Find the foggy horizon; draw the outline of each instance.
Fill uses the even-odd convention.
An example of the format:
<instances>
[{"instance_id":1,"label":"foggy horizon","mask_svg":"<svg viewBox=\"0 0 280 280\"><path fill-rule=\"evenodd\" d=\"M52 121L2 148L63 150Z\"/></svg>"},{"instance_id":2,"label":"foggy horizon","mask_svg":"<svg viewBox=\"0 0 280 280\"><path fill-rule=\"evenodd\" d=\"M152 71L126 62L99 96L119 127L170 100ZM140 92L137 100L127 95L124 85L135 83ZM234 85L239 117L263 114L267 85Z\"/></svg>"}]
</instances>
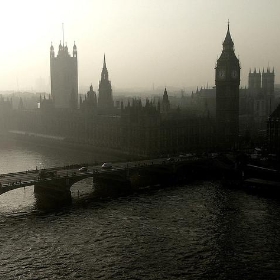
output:
<instances>
[{"instance_id":1,"label":"foggy horizon","mask_svg":"<svg viewBox=\"0 0 280 280\"><path fill-rule=\"evenodd\" d=\"M76 3L50 1L41 3L31 0L24 3L17 1L6 3L2 10L5 15L1 20L2 34L0 78L0 90L21 91L44 91L49 92L50 66L49 49L52 43L56 56L60 41L63 42L62 23L64 24L64 41L72 55L74 40L77 46L78 60L79 92L92 84L94 89L97 89L103 63L103 56L105 52L109 76L114 90L134 89L149 90L166 87L182 89L187 88L213 87L215 83L214 70L216 62L222 50L222 43L225 37L229 19L231 35L235 45L235 52L241 62L241 87L247 86L249 69L275 68L275 84L280 83L278 72L280 68L279 46L280 40L276 33L280 20L276 13L280 7L280 2L273 0L267 4L260 1L254 1L254 5L249 1L193 1L140 1L97 1L83 1Z\"/></svg>"}]
</instances>

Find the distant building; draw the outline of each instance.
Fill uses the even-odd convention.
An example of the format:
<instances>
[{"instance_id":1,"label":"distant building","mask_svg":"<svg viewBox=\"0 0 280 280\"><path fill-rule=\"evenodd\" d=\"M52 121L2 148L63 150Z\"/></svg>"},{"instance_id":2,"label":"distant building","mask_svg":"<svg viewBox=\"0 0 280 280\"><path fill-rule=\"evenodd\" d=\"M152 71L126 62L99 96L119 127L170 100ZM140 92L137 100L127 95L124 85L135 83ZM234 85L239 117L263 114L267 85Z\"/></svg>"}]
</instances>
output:
<instances>
[{"instance_id":1,"label":"distant building","mask_svg":"<svg viewBox=\"0 0 280 280\"><path fill-rule=\"evenodd\" d=\"M239 135L239 102L240 64L234 52L234 46L228 26L227 34L223 43L223 51L217 62L215 70L216 78L215 77L216 87L212 88L201 89L187 98L182 95L181 102L172 103L172 96L168 96L166 87L161 97L148 99L143 105L141 98L127 98L127 100L119 100L118 105L114 107L111 82L109 79L105 56L97 95L91 86L85 97L81 95L78 107L78 84L77 61L77 49L75 43L73 49L73 58L69 55L67 46L60 44L57 57L55 57L53 45L50 50L51 72L51 95L48 99L40 97L40 109L34 110L26 110L22 108L14 113L14 130L23 131L22 136L27 132L32 132L38 135L50 135L68 142L103 148L109 151L117 151L132 155L151 156L168 155L193 152L210 152L216 149L228 149L236 147ZM268 84L269 77L264 76L264 84L267 90L271 88ZM259 82L256 77L256 81L250 83L259 88ZM247 97L247 91L245 91L244 101Z\"/></svg>"},{"instance_id":2,"label":"distant building","mask_svg":"<svg viewBox=\"0 0 280 280\"><path fill-rule=\"evenodd\" d=\"M49 94L48 99L46 99L45 94L43 98L42 97L40 94L40 103L39 101L40 107L39 105L40 110L47 112L52 113L54 108L54 103Z\"/></svg>"},{"instance_id":3,"label":"distant building","mask_svg":"<svg viewBox=\"0 0 280 280\"><path fill-rule=\"evenodd\" d=\"M199 91L197 87L196 92L192 94L194 101L192 106L196 106L197 110L197 114L201 116L209 116L215 118L216 116L216 88L201 88Z\"/></svg>"},{"instance_id":4,"label":"distant building","mask_svg":"<svg viewBox=\"0 0 280 280\"><path fill-rule=\"evenodd\" d=\"M77 109L78 105L78 80L77 57L77 48L74 42L73 51L73 56L71 57L68 51L68 47L63 44L62 46L60 42L58 53L56 57L55 56L54 48L51 44L50 51L50 63L51 85L51 96L54 103L54 107L58 109Z\"/></svg>"},{"instance_id":5,"label":"distant building","mask_svg":"<svg viewBox=\"0 0 280 280\"><path fill-rule=\"evenodd\" d=\"M274 93L274 83L275 77L274 68L271 72L269 67L265 73L264 69L261 74L260 69L257 73L256 69L251 73L251 69L249 74L248 91L249 95L253 98L254 102L253 103L254 116L262 121L268 117L272 112L275 108L274 101L275 100Z\"/></svg>"},{"instance_id":6,"label":"distant building","mask_svg":"<svg viewBox=\"0 0 280 280\"><path fill-rule=\"evenodd\" d=\"M94 89L93 88L91 84L90 89L87 93L84 100L83 101L81 96L80 99L80 110L85 110L89 112L96 113L97 113L97 99L96 92L92 90Z\"/></svg>"},{"instance_id":7,"label":"distant building","mask_svg":"<svg viewBox=\"0 0 280 280\"><path fill-rule=\"evenodd\" d=\"M108 76L108 71L106 65L105 53L104 55L103 68L101 74L101 79L99 83L99 87L98 104L98 112L102 114L111 113L114 108L114 104L112 94L111 80L110 82Z\"/></svg>"},{"instance_id":8,"label":"distant building","mask_svg":"<svg viewBox=\"0 0 280 280\"><path fill-rule=\"evenodd\" d=\"M0 134L5 132L11 129L13 116L13 105L12 98L6 98L6 101L2 94L0 94Z\"/></svg>"},{"instance_id":9,"label":"distant building","mask_svg":"<svg viewBox=\"0 0 280 280\"><path fill-rule=\"evenodd\" d=\"M144 155L148 156L169 155L194 151L199 152L213 150L213 138L215 127L213 120L206 117L198 117L191 115L187 112L176 109L171 110L168 98L167 90L165 88L162 100L157 105L147 99L143 106L141 100L133 99L132 104L128 103L126 107L122 109L120 118L122 135L123 150L130 154ZM163 111L161 107L165 108Z\"/></svg>"},{"instance_id":10,"label":"distant building","mask_svg":"<svg viewBox=\"0 0 280 280\"><path fill-rule=\"evenodd\" d=\"M161 112L166 113L168 113L170 110L170 104L166 88L165 88L162 100L162 105Z\"/></svg>"},{"instance_id":11,"label":"distant building","mask_svg":"<svg viewBox=\"0 0 280 280\"><path fill-rule=\"evenodd\" d=\"M240 66L239 61L234 52L234 44L230 35L229 24L228 25L228 29L223 45L222 53L218 60L217 60L215 77L216 89L216 112L217 134L217 145L222 148L228 149L229 148L233 148L237 145L239 132L239 96L240 74Z\"/></svg>"},{"instance_id":12,"label":"distant building","mask_svg":"<svg viewBox=\"0 0 280 280\"><path fill-rule=\"evenodd\" d=\"M278 105L278 106L272 113L269 117L267 123L267 131L269 153L276 153L280 158L280 105Z\"/></svg>"},{"instance_id":13,"label":"distant building","mask_svg":"<svg viewBox=\"0 0 280 280\"><path fill-rule=\"evenodd\" d=\"M253 139L254 144L259 144L265 140L266 136L267 122L268 118L275 109L279 101L275 96L274 84L275 78L275 74L274 69L267 68L266 72L264 69L262 71L254 69L253 71L250 70L248 78L248 88L242 89L240 91L240 122L239 126L241 135Z\"/></svg>"},{"instance_id":14,"label":"distant building","mask_svg":"<svg viewBox=\"0 0 280 280\"><path fill-rule=\"evenodd\" d=\"M153 101L147 99L144 106L140 100L134 99L125 106L121 102L120 115L114 115L96 114L94 93L91 88L86 97L82 102L80 110L73 110L75 111L51 109L49 106L49 99L42 98L41 103L44 106L39 110L17 110L14 115L14 130L25 132L30 132L40 135L49 135L63 139L72 143L87 144L95 147L104 148L110 151L117 151L131 155L148 156L170 155L191 152L193 151L198 152L211 151L214 146L215 124L213 119L206 117L197 117L177 108L162 112L160 110L161 101L157 104ZM166 100L167 90L163 94L165 105Z\"/></svg>"}]
</instances>

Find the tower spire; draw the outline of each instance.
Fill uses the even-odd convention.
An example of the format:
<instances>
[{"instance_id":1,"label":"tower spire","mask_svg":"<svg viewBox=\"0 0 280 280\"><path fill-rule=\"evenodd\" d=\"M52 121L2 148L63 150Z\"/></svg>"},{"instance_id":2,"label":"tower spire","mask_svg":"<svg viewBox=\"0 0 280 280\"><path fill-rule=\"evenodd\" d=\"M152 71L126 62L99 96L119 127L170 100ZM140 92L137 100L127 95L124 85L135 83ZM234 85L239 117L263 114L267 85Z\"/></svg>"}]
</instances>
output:
<instances>
[{"instance_id":1,"label":"tower spire","mask_svg":"<svg viewBox=\"0 0 280 280\"><path fill-rule=\"evenodd\" d=\"M226 50L233 50L234 46L233 40L232 40L229 28L229 19L228 21L228 26L226 36L223 43L223 49Z\"/></svg>"},{"instance_id":2,"label":"tower spire","mask_svg":"<svg viewBox=\"0 0 280 280\"><path fill-rule=\"evenodd\" d=\"M103 64L103 68L106 68L106 63L105 52L104 55L104 59Z\"/></svg>"},{"instance_id":3,"label":"tower spire","mask_svg":"<svg viewBox=\"0 0 280 280\"><path fill-rule=\"evenodd\" d=\"M108 78L108 71L106 65L106 59L105 54L104 52L103 64L103 68L101 74L101 79L99 83L99 89L98 104L98 108L100 112L107 112L107 113L114 108L114 105L112 95L112 90L111 83Z\"/></svg>"}]
</instances>

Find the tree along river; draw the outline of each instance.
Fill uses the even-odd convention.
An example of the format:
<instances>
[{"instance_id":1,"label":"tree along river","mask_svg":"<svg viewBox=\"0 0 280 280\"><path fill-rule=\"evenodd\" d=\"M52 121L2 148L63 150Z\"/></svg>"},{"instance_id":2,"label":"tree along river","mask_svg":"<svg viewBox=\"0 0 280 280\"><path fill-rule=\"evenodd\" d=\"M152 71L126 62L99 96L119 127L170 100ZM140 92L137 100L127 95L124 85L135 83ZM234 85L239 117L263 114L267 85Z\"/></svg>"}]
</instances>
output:
<instances>
[{"instance_id":1,"label":"tree along river","mask_svg":"<svg viewBox=\"0 0 280 280\"><path fill-rule=\"evenodd\" d=\"M44 212L37 210L32 186L24 189L19 189L0 195L0 279L177 279L280 279L280 199L264 197L220 185L218 181L197 181L187 185L173 186L162 189L150 189L126 196L102 199L92 197L92 179L87 179L71 187L73 202L71 206ZM64 148L31 147L10 142L0 144L0 173L4 173L39 168L66 165L72 163L115 160L114 158L100 154L81 152Z\"/></svg>"}]
</instances>

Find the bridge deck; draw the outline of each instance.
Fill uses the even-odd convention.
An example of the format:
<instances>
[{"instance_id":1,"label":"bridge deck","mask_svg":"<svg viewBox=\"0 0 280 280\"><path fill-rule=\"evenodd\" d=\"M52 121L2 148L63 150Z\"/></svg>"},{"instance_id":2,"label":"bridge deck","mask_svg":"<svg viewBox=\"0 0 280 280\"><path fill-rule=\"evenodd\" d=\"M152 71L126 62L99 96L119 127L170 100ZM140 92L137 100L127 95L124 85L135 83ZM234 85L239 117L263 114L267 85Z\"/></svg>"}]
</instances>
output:
<instances>
[{"instance_id":1,"label":"bridge deck","mask_svg":"<svg viewBox=\"0 0 280 280\"><path fill-rule=\"evenodd\" d=\"M0 174L0 195L8 191L24 187L30 186L43 181L54 181L63 178L68 178L77 181L88 177L92 177L96 174L112 175L126 170L128 169L132 170L144 168L148 168L151 166L160 168L161 167L177 164L180 162L191 162L198 161L198 158L178 158L169 159L163 158L157 159L136 161L130 162L118 162L114 163L112 168L108 169L101 168L101 165L88 165L88 171L86 172L78 171L81 166L80 164L71 165L68 169L66 166L46 169L43 170L48 171L55 171L55 176L51 176L44 178L40 178L39 174L39 170L31 170L5 174Z\"/></svg>"}]
</instances>

